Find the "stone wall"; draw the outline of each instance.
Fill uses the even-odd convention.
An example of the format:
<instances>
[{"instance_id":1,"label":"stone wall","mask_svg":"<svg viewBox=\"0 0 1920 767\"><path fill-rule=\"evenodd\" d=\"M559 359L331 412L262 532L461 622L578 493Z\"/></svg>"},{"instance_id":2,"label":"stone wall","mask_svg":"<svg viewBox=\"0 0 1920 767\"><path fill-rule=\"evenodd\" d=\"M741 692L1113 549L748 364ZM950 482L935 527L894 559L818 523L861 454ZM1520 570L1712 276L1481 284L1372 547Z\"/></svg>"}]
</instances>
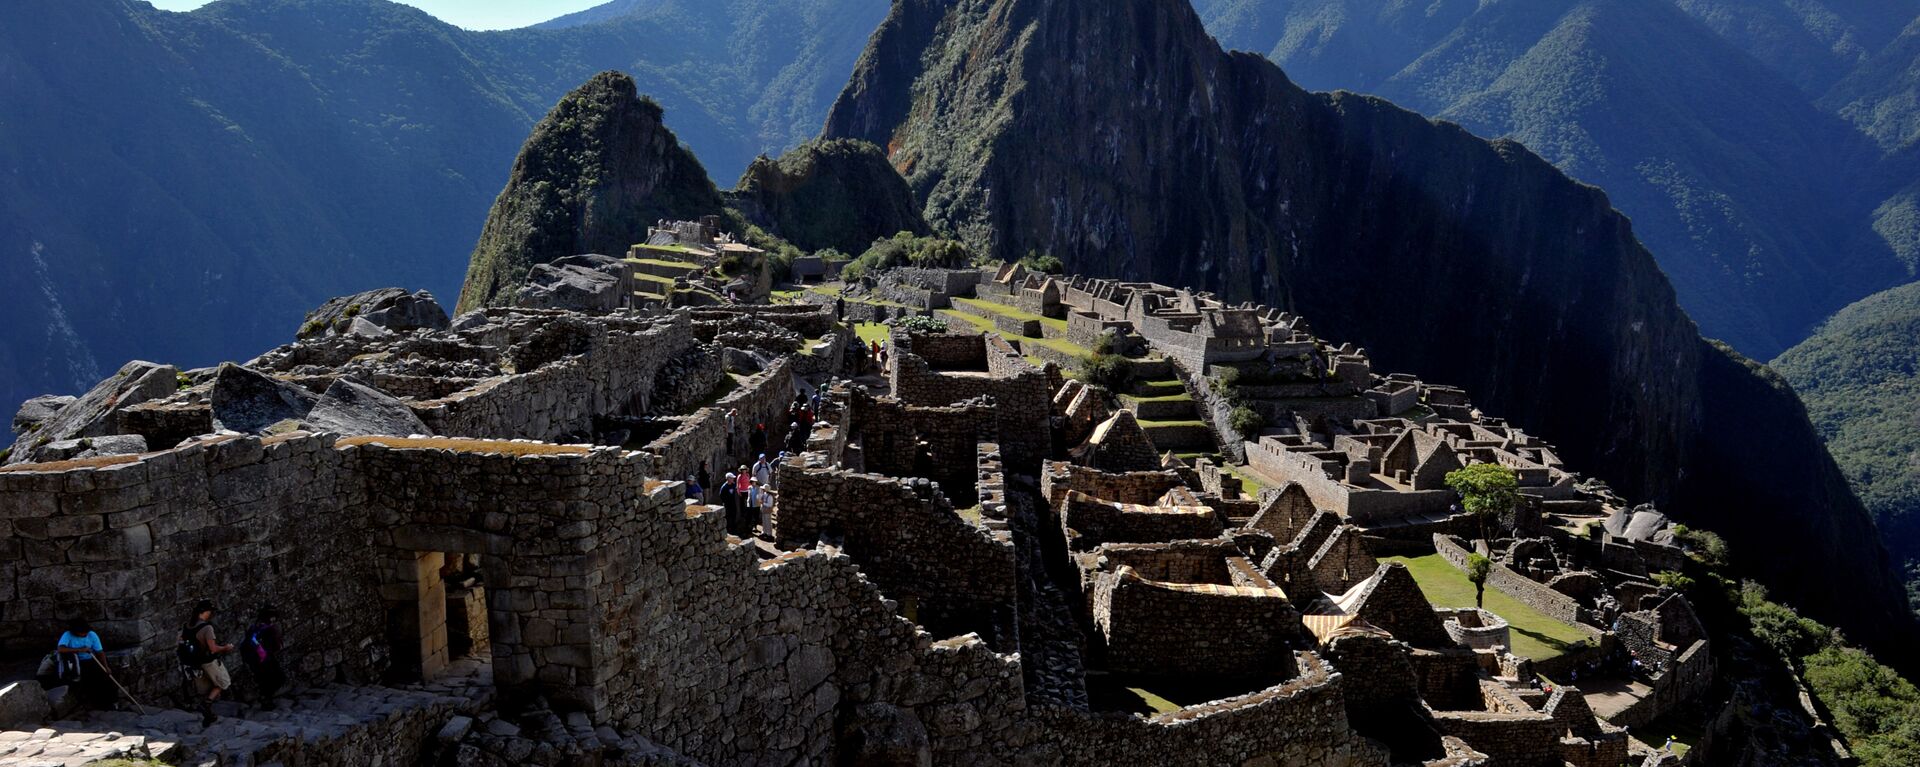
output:
<instances>
[{"instance_id":1,"label":"stone wall","mask_svg":"<svg viewBox=\"0 0 1920 767\"><path fill-rule=\"evenodd\" d=\"M776 538L787 546L806 545L818 540L838 545L887 596L895 600L939 638L975 631L997 647L1014 646L1015 556L1011 539L969 522L957 514L944 496L926 479L903 480L842 470L807 469L795 458L778 467L779 502L773 519Z\"/></svg>"},{"instance_id":2,"label":"stone wall","mask_svg":"<svg viewBox=\"0 0 1920 767\"><path fill-rule=\"evenodd\" d=\"M860 446L864 471L898 477L924 477L935 480L954 503L967 507L977 500L977 478L978 446L996 439L992 409L979 403L944 407L907 405L889 398L875 398L858 389L849 397L848 437Z\"/></svg>"},{"instance_id":3,"label":"stone wall","mask_svg":"<svg viewBox=\"0 0 1920 767\"><path fill-rule=\"evenodd\" d=\"M1049 462L1041 478L1042 494L1057 511L1063 508L1071 492L1076 491L1092 498L1119 503L1154 504L1169 491L1184 484L1178 474L1171 471L1159 471L1111 473L1061 462Z\"/></svg>"},{"instance_id":4,"label":"stone wall","mask_svg":"<svg viewBox=\"0 0 1920 767\"><path fill-rule=\"evenodd\" d=\"M1443 624L1449 636L1456 642L1476 649L1511 648L1510 627L1507 621L1488 611L1477 608L1461 608L1457 609L1437 608L1434 610L1444 618Z\"/></svg>"},{"instance_id":5,"label":"stone wall","mask_svg":"<svg viewBox=\"0 0 1920 767\"><path fill-rule=\"evenodd\" d=\"M680 426L642 448L651 458L649 472L652 476L679 480L696 473L703 461L711 461L712 478L717 482L729 468L753 463L748 432L756 423L767 423L769 433L769 452L775 454L786 433L785 412L794 394L789 360L782 359L744 381L734 390L710 406L702 408L685 417ZM726 415L730 409L737 410L736 430L730 451Z\"/></svg>"},{"instance_id":6,"label":"stone wall","mask_svg":"<svg viewBox=\"0 0 1920 767\"><path fill-rule=\"evenodd\" d=\"M542 364L528 372L494 377L445 398L419 403L414 410L434 433L448 436L504 439L519 438L553 441L590 433L594 415L635 415L648 412L657 372L696 342L687 315L677 313L645 325L621 322L601 332L581 333L579 355ZM557 318L552 327L563 327Z\"/></svg>"},{"instance_id":7,"label":"stone wall","mask_svg":"<svg viewBox=\"0 0 1920 767\"><path fill-rule=\"evenodd\" d=\"M1069 546L1075 550L1089 551L1105 543L1145 543L1218 537L1225 528L1216 513L1205 507L1159 507L1105 502L1075 491L1067 500L1061 512L1063 530Z\"/></svg>"},{"instance_id":8,"label":"stone wall","mask_svg":"<svg viewBox=\"0 0 1920 767\"><path fill-rule=\"evenodd\" d=\"M991 396L998 439L1008 471L1030 475L1038 472L1039 462L1052 450L1052 386L1046 372L1027 363L1018 353L999 338L974 335L895 333L895 349L889 360L888 370L892 394L907 404L943 406Z\"/></svg>"},{"instance_id":9,"label":"stone wall","mask_svg":"<svg viewBox=\"0 0 1920 767\"><path fill-rule=\"evenodd\" d=\"M211 597L226 611L216 622L229 639L260 603L273 602L289 620L288 648L296 674L309 678L376 679L385 669L384 614L362 608L378 602L377 584L354 576L371 570L364 485L341 477L341 457L320 440L223 438L135 460L94 466L24 465L0 474L0 640L10 653L44 652L71 617L89 617L109 648L142 648L121 672L122 680L141 692L174 691L178 682L170 649L195 600ZM319 590L304 587L315 580L340 582L336 588Z\"/></svg>"},{"instance_id":10,"label":"stone wall","mask_svg":"<svg viewBox=\"0 0 1920 767\"><path fill-rule=\"evenodd\" d=\"M1064 765L1110 765L1120 761L1133 764L1176 765L1285 765L1303 767L1384 767L1388 762L1385 751L1351 736L1339 687L1340 675L1314 653L1295 654L1297 677L1269 689L1147 719L1114 713L1097 714L1065 709L1044 709L1036 712L1057 750L1043 753Z\"/></svg>"},{"instance_id":11,"label":"stone wall","mask_svg":"<svg viewBox=\"0 0 1920 767\"><path fill-rule=\"evenodd\" d=\"M1130 567L1099 575L1094 594L1093 620L1105 639L1107 668L1115 672L1157 675L1263 676L1294 671L1287 662L1287 648L1301 636L1299 615L1280 589L1200 583L1177 583L1144 579Z\"/></svg>"}]
</instances>

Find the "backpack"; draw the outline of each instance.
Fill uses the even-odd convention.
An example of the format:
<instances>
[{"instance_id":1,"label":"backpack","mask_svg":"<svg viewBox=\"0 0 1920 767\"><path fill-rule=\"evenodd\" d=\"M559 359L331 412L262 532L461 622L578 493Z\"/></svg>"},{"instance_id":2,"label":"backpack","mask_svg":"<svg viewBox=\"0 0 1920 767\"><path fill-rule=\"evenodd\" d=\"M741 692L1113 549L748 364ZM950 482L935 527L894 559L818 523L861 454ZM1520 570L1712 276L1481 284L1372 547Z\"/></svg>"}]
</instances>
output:
<instances>
[{"instance_id":1,"label":"backpack","mask_svg":"<svg viewBox=\"0 0 1920 767\"><path fill-rule=\"evenodd\" d=\"M197 638L197 633L202 627L209 626L209 622L198 622L182 629L176 648L176 655L180 664L184 666L199 667L211 661L211 655Z\"/></svg>"}]
</instances>

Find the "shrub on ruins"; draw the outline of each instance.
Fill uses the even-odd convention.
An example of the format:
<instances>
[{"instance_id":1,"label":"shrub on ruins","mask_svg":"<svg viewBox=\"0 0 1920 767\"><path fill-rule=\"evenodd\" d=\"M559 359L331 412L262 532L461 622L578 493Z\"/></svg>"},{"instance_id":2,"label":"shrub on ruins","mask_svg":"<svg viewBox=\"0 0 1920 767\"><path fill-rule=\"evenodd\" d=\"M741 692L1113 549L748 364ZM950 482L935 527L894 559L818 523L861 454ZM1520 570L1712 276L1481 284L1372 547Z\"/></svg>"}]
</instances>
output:
<instances>
[{"instance_id":1,"label":"shrub on ruins","mask_svg":"<svg viewBox=\"0 0 1920 767\"><path fill-rule=\"evenodd\" d=\"M1133 377L1132 361L1123 356L1112 354L1095 354L1083 364L1078 376L1082 381L1100 386L1112 391L1119 391L1125 388Z\"/></svg>"},{"instance_id":2,"label":"shrub on ruins","mask_svg":"<svg viewBox=\"0 0 1920 767\"><path fill-rule=\"evenodd\" d=\"M936 317L917 315L895 319L890 323L893 327L910 332L927 334L944 333L949 329L945 321Z\"/></svg>"},{"instance_id":3,"label":"shrub on ruins","mask_svg":"<svg viewBox=\"0 0 1920 767\"><path fill-rule=\"evenodd\" d=\"M1692 558L1710 568L1717 569L1725 567L1729 562L1729 548L1723 537L1713 531L1692 529L1684 525L1674 525L1673 533Z\"/></svg>"},{"instance_id":4,"label":"shrub on ruins","mask_svg":"<svg viewBox=\"0 0 1920 767\"><path fill-rule=\"evenodd\" d=\"M1063 274L1065 270L1064 264L1060 258L1049 253L1041 253L1036 250L1030 250L1026 256L1021 259L1020 263L1030 271L1056 275Z\"/></svg>"},{"instance_id":5,"label":"shrub on ruins","mask_svg":"<svg viewBox=\"0 0 1920 767\"><path fill-rule=\"evenodd\" d=\"M1093 353L1097 355L1110 355L1116 353L1117 336L1111 331L1100 334L1096 339L1092 349Z\"/></svg>"},{"instance_id":6,"label":"shrub on ruins","mask_svg":"<svg viewBox=\"0 0 1920 767\"><path fill-rule=\"evenodd\" d=\"M1234 408L1229 415L1229 424L1233 430L1243 438L1252 439L1267 427L1266 419L1257 411L1245 405L1241 405Z\"/></svg>"},{"instance_id":7,"label":"shrub on ruins","mask_svg":"<svg viewBox=\"0 0 1920 767\"><path fill-rule=\"evenodd\" d=\"M975 254L960 241L939 237L918 235L904 231L889 238L878 239L868 249L843 269L843 276L850 280L898 266L909 266L923 268L961 268L975 263Z\"/></svg>"},{"instance_id":8,"label":"shrub on ruins","mask_svg":"<svg viewBox=\"0 0 1920 767\"><path fill-rule=\"evenodd\" d=\"M1695 579L1683 573L1676 571L1660 571L1652 574L1651 579L1660 586L1672 589L1677 592L1689 592L1696 584Z\"/></svg>"},{"instance_id":9,"label":"shrub on ruins","mask_svg":"<svg viewBox=\"0 0 1920 767\"><path fill-rule=\"evenodd\" d=\"M1486 556L1476 553L1470 553L1468 557L1466 572L1468 578L1475 587L1476 591L1476 607L1484 607L1484 592L1487 581L1491 573L1492 561Z\"/></svg>"}]
</instances>

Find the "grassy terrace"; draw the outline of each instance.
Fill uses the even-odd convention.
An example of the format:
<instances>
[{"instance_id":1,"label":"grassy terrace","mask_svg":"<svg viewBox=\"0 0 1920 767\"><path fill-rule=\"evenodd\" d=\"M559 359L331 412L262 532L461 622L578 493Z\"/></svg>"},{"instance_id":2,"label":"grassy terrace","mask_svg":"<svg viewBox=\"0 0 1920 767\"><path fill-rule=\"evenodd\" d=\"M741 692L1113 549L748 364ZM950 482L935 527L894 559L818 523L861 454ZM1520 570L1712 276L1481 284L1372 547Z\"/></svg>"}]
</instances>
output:
<instances>
[{"instance_id":1,"label":"grassy terrace","mask_svg":"<svg viewBox=\"0 0 1920 767\"><path fill-rule=\"evenodd\" d=\"M1197 419L1159 420L1135 419L1143 428L1164 427L1199 427L1203 428L1207 426L1204 421Z\"/></svg>"},{"instance_id":2,"label":"grassy terrace","mask_svg":"<svg viewBox=\"0 0 1920 767\"><path fill-rule=\"evenodd\" d=\"M1576 627L1548 616L1492 588L1485 591L1485 608L1510 622L1514 654L1539 661L1557 657L1570 649L1575 643L1588 638L1588 634ZM1465 574L1437 554L1417 558L1397 557L1382 558L1383 562L1398 562L1406 565L1429 601L1437 607L1474 607L1475 589Z\"/></svg>"},{"instance_id":3,"label":"grassy terrace","mask_svg":"<svg viewBox=\"0 0 1920 767\"><path fill-rule=\"evenodd\" d=\"M1195 401L1193 397L1183 391L1176 393L1152 396L1120 395L1123 400L1138 402L1174 402L1179 401L1190 402Z\"/></svg>"},{"instance_id":4,"label":"grassy terrace","mask_svg":"<svg viewBox=\"0 0 1920 767\"><path fill-rule=\"evenodd\" d=\"M636 251L674 256L692 256L697 255L695 251L684 246L674 245L666 246L658 245L641 244L633 246Z\"/></svg>"},{"instance_id":5,"label":"grassy terrace","mask_svg":"<svg viewBox=\"0 0 1920 767\"><path fill-rule=\"evenodd\" d=\"M1086 348L1061 339L1033 338L1020 337L1015 339L1024 345L1029 344L1048 348L1078 358L1085 358L1092 355L1092 351ZM953 325L953 320L959 320L985 332L998 332L991 319L955 309L944 309L937 312L941 317L949 320L949 325ZM976 301L973 299L954 299L958 301Z\"/></svg>"},{"instance_id":6,"label":"grassy terrace","mask_svg":"<svg viewBox=\"0 0 1920 767\"><path fill-rule=\"evenodd\" d=\"M1005 315L1020 320L1034 320L1039 322L1044 326L1052 327L1063 334L1066 330L1067 324L1065 320L1049 318L1010 306L982 299L972 298L953 298L954 303L972 307L995 314Z\"/></svg>"}]
</instances>

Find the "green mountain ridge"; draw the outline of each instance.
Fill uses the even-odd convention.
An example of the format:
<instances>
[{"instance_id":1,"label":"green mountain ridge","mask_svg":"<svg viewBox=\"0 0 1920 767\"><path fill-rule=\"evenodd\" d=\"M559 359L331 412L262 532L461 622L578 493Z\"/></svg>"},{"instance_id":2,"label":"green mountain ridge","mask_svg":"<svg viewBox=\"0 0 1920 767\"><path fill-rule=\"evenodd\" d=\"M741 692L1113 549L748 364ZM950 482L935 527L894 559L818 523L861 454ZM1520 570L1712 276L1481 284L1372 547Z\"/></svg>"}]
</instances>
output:
<instances>
[{"instance_id":1,"label":"green mountain ridge","mask_svg":"<svg viewBox=\"0 0 1920 767\"><path fill-rule=\"evenodd\" d=\"M1810 416L1837 460L1892 545L1895 556L1920 560L1920 284L1912 284L1876 294L1837 313L1812 337L1780 356L1772 364L1796 389L1807 404Z\"/></svg>"},{"instance_id":2,"label":"green mountain ridge","mask_svg":"<svg viewBox=\"0 0 1920 767\"><path fill-rule=\"evenodd\" d=\"M1371 97L1306 92L1263 57L1222 52L1187 4L1170 0L1117 0L1094 9L1070 0L902 0L874 39L828 119L827 134L885 145L932 221L994 257L1051 252L1076 272L1199 287L1297 310L1324 335L1362 344L1381 365L1464 386L1481 402L1561 446L1562 454L1624 492L1727 535L1746 570L1764 574L1771 588L1896 657L1914 628L1892 560L1788 387L1764 368L1701 338L1630 225L1597 189L1574 182L1516 142L1484 140Z\"/></svg>"}]
</instances>

